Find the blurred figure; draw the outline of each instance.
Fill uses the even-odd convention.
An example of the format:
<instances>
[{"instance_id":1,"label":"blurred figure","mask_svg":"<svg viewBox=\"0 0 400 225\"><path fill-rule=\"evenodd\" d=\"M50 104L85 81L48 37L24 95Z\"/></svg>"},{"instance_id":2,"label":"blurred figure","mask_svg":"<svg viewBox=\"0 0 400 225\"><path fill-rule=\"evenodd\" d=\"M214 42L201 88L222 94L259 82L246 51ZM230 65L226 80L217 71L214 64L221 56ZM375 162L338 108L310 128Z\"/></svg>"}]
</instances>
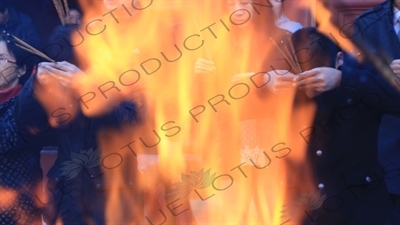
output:
<instances>
[{"instance_id":1,"label":"blurred figure","mask_svg":"<svg viewBox=\"0 0 400 225\"><path fill-rule=\"evenodd\" d=\"M360 69L364 69L374 73L379 69L384 70L391 71L398 76L400 75L400 44L399 40L400 34L400 0L387 0L362 14L354 21L354 27L353 42L358 43L362 48L363 53L370 54L378 57L384 62L378 68L374 68L374 63L370 61L366 61L361 65L357 65ZM391 197L393 203L396 209L397 224L400 224L400 177L399 173L400 169L400 135L394 136L393 134L400 134L400 119L390 115L384 115L379 130L378 153L379 159L386 173L385 177Z\"/></svg>"},{"instance_id":2,"label":"blurred figure","mask_svg":"<svg viewBox=\"0 0 400 225\"><path fill-rule=\"evenodd\" d=\"M282 106L286 100L290 102L293 90L292 81L295 76L289 71L290 67L283 59L283 55L273 47L273 41L280 43L285 39L286 32L276 27L273 8L259 6L257 14L252 4L263 4L263 1L224 0L224 15L230 15L229 34L224 26L215 27L215 33L218 37L208 58L199 58L195 63L194 72L199 81L196 86L199 92L196 96L204 96L209 97L224 93L236 84L245 83L251 88L245 98L233 101L228 100L228 106L223 102L214 109L216 113L209 111L210 121L203 121L198 126L204 126L204 122L209 122L210 137L204 140L197 140L196 143L210 143L204 151L205 158L219 163L216 165L210 164L225 172L235 167L235 187L224 193L224 208L228 209L225 215L225 224L249 224L254 223L271 224L281 219L276 214L276 204L283 195L281 191L282 183L280 177L280 161L275 160L274 146L278 144L280 139L276 125L279 117L278 100ZM251 217L250 202L254 202L257 216L256 218ZM257 83L261 88L255 88L250 81ZM202 99L201 102L211 102L211 99ZM286 155L288 151L282 151L279 156Z\"/></svg>"},{"instance_id":3,"label":"blurred figure","mask_svg":"<svg viewBox=\"0 0 400 225\"><path fill-rule=\"evenodd\" d=\"M294 79L296 87L303 91L317 103L317 110L312 127L301 130L300 135L309 145L307 154L311 169L311 176L314 180L314 185L309 191L316 194L314 198L315 202L321 202L318 207L312 208L306 205L297 205L297 209L304 219L302 224L319 224L323 225L332 224L395 224L393 218L393 210L383 177L383 169L377 158L377 134L380 121L384 113L400 116L400 96L392 97L385 96L385 91L394 89L379 75L374 75L343 65L343 54L332 40L317 32L316 28L304 28L294 33L292 37L297 56L304 72ZM299 180L298 188L302 188L303 180ZM310 177L306 172L302 176ZM376 105L376 97L380 102ZM354 109L358 111L354 115Z\"/></svg>"},{"instance_id":4,"label":"blurred figure","mask_svg":"<svg viewBox=\"0 0 400 225\"><path fill-rule=\"evenodd\" d=\"M36 48L39 48L40 40L34 25L31 19L26 15L17 11L7 3L7 0L0 0L0 32L4 31L11 34L16 36Z\"/></svg>"},{"instance_id":5,"label":"blurred figure","mask_svg":"<svg viewBox=\"0 0 400 225\"><path fill-rule=\"evenodd\" d=\"M26 110L30 110L31 115L40 114L44 113L43 108L37 107L30 109L26 108L26 103L32 100L32 96L20 95L23 86L19 83L19 79L25 74L27 65L23 64L24 60L30 53L24 51L9 42L4 34L0 34L0 139L0 157L1 161L0 166L0 224L14 225L21 224L33 224L38 225L42 224L41 212L41 206L37 200L36 195L40 196L43 189L42 184L42 179L43 173L40 164L40 152L43 147L50 144L54 138L45 118L41 117L29 117L25 118L26 123L17 119L16 114L21 113L25 114Z\"/></svg>"},{"instance_id":6,"label":"blurred figure","mask_svg":"<svg viewBox=\"0 0 400 225\"><path fill-rule=\"evenodd\" d=\"M82 14L79 9L70 8L69 15L66 21L70 22L64 26L62 25L57 26L53 31L49 39L47 47L45 49L45 53L50 57L56 61L67 61L73 64L79 65L77 58L76 60L75 50L73 46L71 38L72 33L78 29L79 29L81 22Z\"/></svg>"},{"instance_id":7,"label":"blurred figure","mask_svg":"<svg viewBox=\"0 0 400 225\"><path fill-rule=\"evenodd\" d=\"M151 121L152 112L147 111L149 107L146 97L140 89L141 83L133 85L129 73L121 79L122 75L133 70L142 71L140 63L159 52L164 46L157 43L148 43L158 32L162 33L154 21L148 20L145 12L130 7L132 1L117 1L118 9L108 9L105 3L108 13L84 7L86 15L96 16L103 15L104 24L94 23L87 27L81 28L76 25L77 30L84 29L89 30L106 24L106 29L97 35L91 35L80 45L73 48L77 54L75 59L78 65L85 69L85 73L78 67L68 62L48 63L40 63L35 90L35 94L47 110L50 123L58 128L58 138L60 142L58 158L48 174L49 181L46 190L50 204L46 205L44 219L48 225L60 222L67 224L144 224L143 182L141 182L136 153L141 153L142 144L139 137L147 142L153 143L154 138L153 127L144 134L140 130ZM106 90L105 85L115 82L117 89ZM88 96L94 93L98 96L85 103ZM65 112L54 117L57 108ZM124 2L128 13L120 7ZM82 162L75 157L92 160ZM150 209L159 213L158 206ZM109 166L109 162L118 164L114 167ZM59 36L62 44L66 42L64 38ZM54 78L52 82L46 83L48 78ZM58 44L53 40L51 44ZM122 160L120 165L117 160Z\"/></svg>"},{"instance_id":8,"label":"blurred figure","mask_svg":"<svg viewBox=\"0 0 400 225\"><path fill-rule=\"evenodd\" d=\"M5 32L14 35L35 48L39 48L40 44L40 39L33 22L30 17L22 13L15 10L11 5L7 3L7 0L0 0L0 31L1 33ZM24 60L30 65L35 65L39 62L40 58L31 54L26 56ZM33 73L34 68L29 66L26 68L28 74ZM22 77L19 81L20 84L24 84L28 76Z\"/></svg>"},{"instance_id":9,"label":"blurred figure","mask_svg":"<svg viewBox=\"0 0 400 225\"><path fill-rule=\"evenodd\" d=\"M112 111L92 116L85 113L80 109L86 106L74 96L82 96L75 85L80 85L72 81L79 79L85 79L85 73L74 65L67 62L59 62L55 63L40 63L36 76L28 81L22 95L34 97L27 100L24 106L26 111L17 113L16 118L21 121L25 121L27 117L32 117L33 109L38 107L39 103L32 99L38 99L48 114L42 114L56 130L56 136L59 143L57 160L47 175L49 179L45 190L47 197L40 199L43 208L44 220L48 225L60 223L65 224L106 224L105 211L106 203L109 198L108 191L113 188L117 189L128 188L133 192L137 177L135 171L135 162L124 157L119 165L126 173L120 175L124 178L117 181L104 176L106 170L110 168L108 163L115 165L114 157L106 159L109 154L113 155L116 147L108 144L125 140L118 139L118 136L124 136L126 131L129 135L130 126L137 120L137 113L134 105L123 101L116 96L109 97L110 104L105 103ZM139 214L141 210L124 204L122 200L120 204ZM141 196L131 196L138 202L142 201ZM142 218L134 218L138 220L144 219Z\"/></svg>"},{"instance_id":10,"label":"blurred figure","mask_svg":"<svg viewBox=\"0 0 400 225\"><path fill-rule=\"evenodd\" d=\"M274 13L276 20L275 22L276 26L284 30L287 30L293 33L298 30L302 28L302 26L300 23L293 21L292 21L284 15L283 11L284 7L284 0L269 0L269 1L273 7Z\"/></svg>"},{"instance_id":11,"label":"blurred figure","mask_svg":"<svg viewBox=\"0 0 400 225\"><path fill-rule=\"evenodd\" d=\"M71 9L70 7L69 14L69 18L66 20L70 23L68 24L75 25L79 25L81 24L82 14L78 9L73 9L73 8Z\"/></svg>"},{"instance_id":12,"label":"blurred figure","mask_svg":"<svg viewBox=\"0 0 400 225\"><path fill-rule=\"evenodd\" d=\"M183 61L179 56L177 60L171 60L178 54L174 47L175 41L172 29L169 24L154 15L152 9L138 10L151 3L151 1L109 0L103 0L104 6L108 12L113 12L113 17L109 16L106 19L111 29L105 32L102 41L115 48L109 49L110 54L124 54L128 60L120 60L119 63L124 67L141 71L142 64L149 59L164 54L164 59L168 61L148 77L140 80L135 86L141 86L140 90L134 91L134 101L138 106L140 121L136 124L133 137L142 141L135 141L131 146L138 154L138 158L141 168L143 191L145 201L146 215L154 224L163 222L164 218L159 209L167 211L169 202L175 201L164 194L174 180L172 173L180 174L182 169L175 170L171 168L171 162L179 159L177 155L182 153L179 147L184 141L181 135L161 140L156 132L166 121L177 121L182 118L181 101L182 93L176 90L187 84L179 84L180 76L188 77L181 69ZM187 210L182 215L165 218L167 224L196 224L190 208L189 199L182 199L169 207L177 207L182 203ZM165 160L161 160L160 155L162 151L168 151L171 158L163 156ZM122 5L130 11L128 15ZM115 24L114 17L120 22ZM152 174L147 172L153 170Z\"/></svg>"}]
</instances>

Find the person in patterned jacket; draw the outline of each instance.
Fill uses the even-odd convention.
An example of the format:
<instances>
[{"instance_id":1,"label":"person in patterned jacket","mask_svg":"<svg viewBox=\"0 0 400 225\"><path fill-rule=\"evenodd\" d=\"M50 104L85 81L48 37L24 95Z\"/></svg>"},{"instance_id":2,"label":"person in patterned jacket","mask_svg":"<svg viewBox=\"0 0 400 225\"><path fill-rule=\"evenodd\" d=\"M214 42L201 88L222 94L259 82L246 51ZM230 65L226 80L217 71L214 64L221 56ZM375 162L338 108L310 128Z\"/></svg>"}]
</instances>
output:
<instances>
[{"instance_id":1,"label":"person in patterned jacket","mask_svg":"<svg viewBox=\"0 0 400 225\"><path fill-rule=\"evenodd\" d=\"M35 196L42 190L41 184L42 180L42 170L40 166L40 152L43 146L47 144L45 140L52 140L50 137L52 133L49 125L46 126L46 120L41 121L41 127L35 126L37 121L30 121L30 127L35 127L31 132L20 125L16 119L14 111L18 102L24 101L19 94L22 89L22 85L18 84L19 78L26 73L26 65L22 65L21 63L28 53L7 42L5 35L0 34L0 138L0 225L27 224L42 224L41 215L41 210ZM37 106L32 113L43 113L43 109Z\"/></svg>"}]
</instances>

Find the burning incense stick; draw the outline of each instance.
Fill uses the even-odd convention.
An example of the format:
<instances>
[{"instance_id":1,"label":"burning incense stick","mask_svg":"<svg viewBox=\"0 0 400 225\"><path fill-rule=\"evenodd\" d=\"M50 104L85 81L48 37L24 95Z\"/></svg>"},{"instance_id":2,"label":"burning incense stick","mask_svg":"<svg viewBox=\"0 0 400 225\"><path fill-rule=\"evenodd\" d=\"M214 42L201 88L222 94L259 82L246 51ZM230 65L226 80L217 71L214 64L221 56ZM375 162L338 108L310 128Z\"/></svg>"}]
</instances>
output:
<instances>
[{"instance_id":1,"label":"burning incense stick","mask_svg":"<svg viewBox=\"0 0 400 225\"><path fill-rule=\"evenodd\" d=\"M300 66L300 62L298 60L297 55L294 48L292 40L292 34L289 34L288 32L289 45L291 49L291 50L293 53L294 60L296 65L297 66L300 73L302 72L302 70Z\"/></svg>"},{"instance_id":2,"label":"burning incense stick","mask_svg":"<svg viewBox=\"0 0 400 225\"><path fill-rule=\"evenodd\" d=\"M7 33L7 36L10 36L18 43L14 43L16 46L27 51L32 53L33 54L37 55L49 61L54 62L56 62L55 61L43 53L33 47L20 39L11 34Z\"/></svg>"},{"instance_id":3,"label":"burning incense stick","mask_svg":"<svg viewBox=\"0 0 400 225\"><path fill-rule=\"evenodd\" d=\"M286 53L282 50L272 38L269 39L273 42L274 45L288 61L291 67L293 67L296 71L297 73L297 68L295 64L294 66L294 63L290 56L288 57Z\"/></svg>"},{"instance_id":4,"label":"burning incense stick","mask_svg":"<svg viewBox=\"0 0 400 225\"><path fill-rule=\"evenodd\" d=\"M289 59L290 57L291 62L295 67L295 69L297 74L301 73L301 69L300 67L294 58L293 54L295 54L293 49L291 52L288 47L288 46L283 43L284 49L287 51L288 55ZM289 45L291 44L290 42Z\"/></svg>"}]
</instances>

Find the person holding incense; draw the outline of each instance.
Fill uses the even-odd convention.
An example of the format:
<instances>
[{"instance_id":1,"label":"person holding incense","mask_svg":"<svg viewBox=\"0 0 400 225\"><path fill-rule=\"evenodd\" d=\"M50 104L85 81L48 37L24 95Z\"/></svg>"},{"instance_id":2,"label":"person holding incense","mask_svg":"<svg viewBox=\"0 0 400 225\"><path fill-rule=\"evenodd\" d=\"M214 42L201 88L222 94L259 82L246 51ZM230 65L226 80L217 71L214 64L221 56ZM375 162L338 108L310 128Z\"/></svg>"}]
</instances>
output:
<instances>
[{"instance_id":1,"label":"person holding incense","mask_svg":"<svg viewBox=\"0 0 400 225\"><path fill-rule=\"evenodd\" d=\"M312 210L301 211L304 219L301 224L316 224L320 225L341 224L398 224L395 220L395 212L386 185L383 166L380 165L378 158L378 132L382 117L385 113L400 117L400 95L388 95L399 91L380 75L350 67L349 61L332 40L318 32L316 28L305 28L291 35L298 57L304 72L294 79L295 87L307 93L314 93L313 98L317 106L317 110L312 126L300 130L300 135L308 145L307 156L311 169L309 173L298 170L305 178L313 178L313 187L307 191L304 187L304 179L299 179L297 187L303 192L319 193L313 198L323 203ZM331 87L326 90L320 89L324 84L318 81L324 77L328 81L333 80ZM393 77L398 83L400 77Z\"/></svg>"},{"instance_id":2,"label":"person holding incense","mask_svg":"<svg viewBox=\"0 0 400 225\"><path fill-rule=\"evenodd\" d=\"M100 67L110 63L110 72L82 70L75 65L65 61L54 63L41 63L38 67L38 72L35 79L29 80L29 89L22 94L32 95L39 100L46 110L50 124L57 128L57 138L60 143L56 161L47 175L49 180L45 189L48 197L44 205L44 221L49 225L60 223L67 224L144 224L144 216L142 186L139 180L139 172L137 166L136 148L133 148L133 133L140 122L139 115L140 110L129 96L124 95L129 87L120 87L118 77L111 69L117 62L122 63L122 57L113 57L109 62L103 58L101 66L97 65L92 62L88 65L89 59L78 54L77 61L91 68ZM132 36L126 35L121 35L113 39L106 39L112 35L113 29L122 29L121 34L126 34L139 18L139 13L123 19L116 13L120 23L114 24L113 18L108 18L107 28L103 33L86 40L74 49L79 52L80 48L84 48L96 39L99 45L106 40L110 49L105 48L98 54L84 54L92 59L106 55L122 56L125 50L132 51L131 46L138 43L132 41ZM132 53L134 58L130 58L129 62L141 62L140 56L147 57L146 45L139 45L139 54ZM112 90L108 91L104 84L111 80L115 81L118 87L124 88L124 94ZM36 102L32 101L27 107L35 107ZM91 100L92 92L96 92L95 97ZM127 64L123 69L133 68ZM123 40L130 40L126 44Z\"/></svg>"},{"instance_id":3,"label":"person holding incense","mask_svg":"<svg viewBox=\"0 0 400 225\"><path fill-rule=\"evenodd\" d=\"M0 0L0 32L4 32L9 33L18 37L29 44L37 48L40 46L40 39L39 35L31 18L23 13L19 12L15 9L9 4L8 5L7 0ZM27 60L31 61L34 63L29 62L28 65L34 65L38 63L39 58L31 55L26 55ZM27 71L30 75L33 71L34 67L26 67ZM20 84L24 84L24 83L28 77L27 76L20 79Z\"/></svg>"},{"instance_id":4,"label":"person holding incense","mask_svg":"<svg viewBox=\"0 0 400 225\"><path fill-rule=\"evenodd\" d=\"M120 148L130 142L125 138L131 134L132 126L137 120L137 110L134 105L115 96L104 99L104 103L111 111L93 116L87 114L82 110L85 106L78 98L83 94L80 89L86 83L78 83L86 79L86 74L73 64L64 61L55 63L51 62L39 64L36 75L28 80L21 94L27 100L19 104L20 110L16 110L16 118L22 124L28 124L30 120L39 117L45 117L50 125L55 129L56 140L58 141L58 156L56 162L47 174L49 179L45 189L46 197L41 200L44 221L49 225L61 222L65 224L113 224L114 219L120 219L116 212L107 212L114 215L108 218L106 209L106 204L109 197L108 192L112 190L123 190L128 187L132 195L138 187L133 185L138 183L135 171L135 162L128 159L128 154L121 153ZM135 204L143 201L141 196L129 196L131 198L118 199L118 204L124 212L117 211L125 216L129 216L126 221L137 223L143 222L143 216L139 216L141 208L135 208ZM123 178L117 180L109 174L116 174L119 170L124 170ZM30 113L41 105L46 109L41 115L36 113ZM124 154L121 162L118 157L116 162L112 155ZM110 165L117 165L118 170ZM131 154L127 148L126 153ZM90 86L87 92L91 91Z\"/></svg>"},{"instance_id":5,"label":"person holding incense","mask_svg":"<svg viewBox=\"0 0 400 225\"><path fill-rule=\"evenodd\" d=\"M14 45L9 39L11 37L4 34L0 34L0 142L0 224L14 225L21 224L33 224L37 225L42 224L41 211L41 206L37 199L43 189L42 182L42 170L40 166L40 151L44 146L55 145L48 140L54 140L53 133L45 118L40 117L35 120L31 120L27 117L27 124L22 124L17 118L15 110L19 110L19 105L27 101L20 93L23 88L19 83L19 79L26 74L26 67L31 65L26 65L24 60L30 53L23 50ZM31 109L30 114L44 114L44 109L38 106Z\"/></svg>"},{"instance_id":6,"label":"person holding incense","mask_svg":"<svg viewBox=\"0 0 400 225\"><path fill-rule=\"evenodd\" d=\"M214 112L210 110L211 135L209 140L215 140L215 146L220 146L214 151L205 151L205 157L213 160L223 162L218 167L222 170L240 165L246 176L241 175L238 168L236 170L235 183L237 189L233 191L225 190L226 197L224 207L231 209L225 219L225 224L247 224L251 223L270 224L274 219L274 198L280 191L282 183L279 177L280 161L275 157L284 157L288 154L288 150L277 153L277 149L285 147L273 147L281 141L278 134L276 117L279 113L279 105L286 101L291 101L294 89L292 85L292 81L298 72L296 66L284 59L290 48L288 41L288 34L274 25L274 10L263 1L253 0L224 0L224 15L228 15L223 20L225 24L218 24L213 27L218 38L214 43L207 58L201 58L196 61L194 68L195 75L198 79L197 87L201 102L207 102L215 104ZM252 199L256 205L257 220L252 220L249 216L249 206ZM227 93L224 100L219 99L206 99L223 93ZM230 154L229 158L225 157L228 150ZM202 127L203 121L197 125ZM250 89L246 90L245 83ZM236 197L232 200L233 192ZM210 46L210 42L204 42Z\"/></svg>"}]
</instances>

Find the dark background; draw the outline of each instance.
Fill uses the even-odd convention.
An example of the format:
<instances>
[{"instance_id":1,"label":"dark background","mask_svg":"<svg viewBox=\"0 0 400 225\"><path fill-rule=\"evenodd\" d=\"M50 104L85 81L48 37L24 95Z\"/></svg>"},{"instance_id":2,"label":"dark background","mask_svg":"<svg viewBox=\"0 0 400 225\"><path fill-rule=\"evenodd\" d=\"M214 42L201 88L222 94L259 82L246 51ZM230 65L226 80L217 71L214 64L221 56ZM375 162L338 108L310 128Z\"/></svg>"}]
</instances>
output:
<instances>
[{"instance_id":1,"label":"dark background","mask_svg":"<svg viewBox=\"0 0 400 225\"><path fill-rule=\"evenodd\" d=\"M33 20L35 27L39 34L41 42L41 49L46 46L51 33L56 26L62 24L59 18L56 10L52 0L8 0L7 2L18 11L19 11L27 15ZM80 9L78 4L78 0L68 0L69 8L76 8Z\"/></svg>"}]
</instances>

